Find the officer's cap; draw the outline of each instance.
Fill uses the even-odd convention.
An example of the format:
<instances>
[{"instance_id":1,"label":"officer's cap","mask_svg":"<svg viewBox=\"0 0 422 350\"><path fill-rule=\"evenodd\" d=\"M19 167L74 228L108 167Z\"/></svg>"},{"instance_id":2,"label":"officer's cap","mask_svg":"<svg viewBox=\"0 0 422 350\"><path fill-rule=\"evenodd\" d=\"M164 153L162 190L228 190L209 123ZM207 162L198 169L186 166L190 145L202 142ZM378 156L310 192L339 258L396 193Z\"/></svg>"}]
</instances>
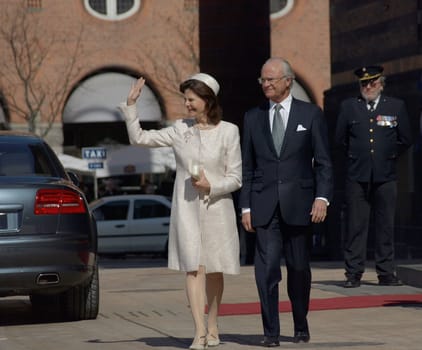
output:
<instances>
[{"instance_id":1,"label":"officer's cap","mask_svg":"<svg viewBox=\"0 0 422 350\"><path fill-rule=\"evenodd\" d=\"M384 69L382 66L366 66L355 70L354 73L358 78L361 81L371 80L376 79L381 76Z\"/></svg>"}]
</instances>

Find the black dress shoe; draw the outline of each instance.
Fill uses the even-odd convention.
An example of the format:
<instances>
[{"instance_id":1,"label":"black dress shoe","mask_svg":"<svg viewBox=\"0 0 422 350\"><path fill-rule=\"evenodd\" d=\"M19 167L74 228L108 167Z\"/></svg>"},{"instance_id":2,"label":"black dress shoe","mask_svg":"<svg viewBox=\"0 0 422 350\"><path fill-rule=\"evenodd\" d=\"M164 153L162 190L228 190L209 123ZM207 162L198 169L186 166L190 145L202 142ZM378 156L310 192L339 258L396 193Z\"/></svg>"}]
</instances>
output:
<instances>
[{"instance_id":1,"label":"black dress shoe","mask_svg":"<svg viewBox=\"0 0 422 350\"><path fill-rule=\"evenodd\" d=\"M310 338L310 335L308 331L297 331L296 333L295 331L293 342L296 343L304 342L305 343L309 342Z\"/></svg>"},{"instance_id":2,"label":"black dress shoe","mask_svg":"<svg viewBox=\"0 0 422 350\"><path fill-rule=\"evenodd\" d=\"M270 337L264 336L264 340L262 341L262 345L265 347L276 347L280 346L280 343L278 337Z\"/></svg>"},{"instance_id":3,"label":"black dress shoe","mask_svg":"<svg viewBox=\"0 0 422 350\"><path fill-rule=\"evenodd\" d=\"M360 287L361 283L359 278L352 276L348 277L347 278L343 285L344 288L355 288Z\"/></svg>"},{"instance_id":4,"label":"black dress shoe","mask_svg":"<svg viewBox=\"0 0 422 350\"><path fill-rule=\"evenodd\" d=\"M378 276L379 284L379 285L384 286L401 286L404 284L393 274L389 274L391 275L382 275Z\"/></svg>"}]
</instances>

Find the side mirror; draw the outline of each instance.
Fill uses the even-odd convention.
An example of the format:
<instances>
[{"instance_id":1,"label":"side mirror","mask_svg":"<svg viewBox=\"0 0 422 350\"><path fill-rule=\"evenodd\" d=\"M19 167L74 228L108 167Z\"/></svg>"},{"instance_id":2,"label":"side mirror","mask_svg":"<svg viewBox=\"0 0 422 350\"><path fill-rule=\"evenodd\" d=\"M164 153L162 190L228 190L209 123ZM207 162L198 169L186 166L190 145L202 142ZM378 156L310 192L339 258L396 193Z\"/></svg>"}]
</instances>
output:
<instances>
[{"instance_id":1,"label":"side mirror","mask_svg":"<svg viewBox=\"0 0 422 350\"><path fill-rule=\"evenodd\" d=\"M79 188L80 181L79 176L75 173L71 171L68 171L67 173L74 185L78 186Z\"/></svg>"}]
</instances>

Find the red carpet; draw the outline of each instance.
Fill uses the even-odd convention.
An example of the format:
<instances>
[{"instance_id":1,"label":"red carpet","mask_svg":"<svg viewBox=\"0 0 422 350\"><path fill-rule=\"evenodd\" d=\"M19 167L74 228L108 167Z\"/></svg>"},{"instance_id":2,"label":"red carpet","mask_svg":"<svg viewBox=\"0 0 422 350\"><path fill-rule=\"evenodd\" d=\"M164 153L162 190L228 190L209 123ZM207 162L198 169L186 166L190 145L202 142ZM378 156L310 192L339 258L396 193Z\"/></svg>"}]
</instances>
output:
<instances>
[{"instance_id":1,"label":"red carpet","mask_svg":"<svg viewBox=\"0 0 422 350\"><path fill-rule=\"evenodd\" d=\"M422 294L405 294L401 295L383 295L361 296L342 297L321 299L312 299L310 303L310 310L313 311L327 310L376 307L387 306L394 306L416 304L422 304ZM222 304L220 308L220 316L238 315L260 314L260 306L258 302L254 302L252 303ZM290 302L286 301L279 302L279 312L291 312L291 307Z\"/></svg>"}]
</instances>

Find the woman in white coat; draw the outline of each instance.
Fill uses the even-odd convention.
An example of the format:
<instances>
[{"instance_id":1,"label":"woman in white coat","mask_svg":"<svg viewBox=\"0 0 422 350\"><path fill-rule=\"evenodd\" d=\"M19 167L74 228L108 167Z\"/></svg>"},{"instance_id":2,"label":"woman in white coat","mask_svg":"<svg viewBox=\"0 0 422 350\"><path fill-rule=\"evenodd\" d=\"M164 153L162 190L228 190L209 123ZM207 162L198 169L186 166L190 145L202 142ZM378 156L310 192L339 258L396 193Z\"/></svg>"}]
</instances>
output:
<instances>
[{"instance_id":1,"label":"woman in white coat","mask_svg":"<svg viewBox=\"0 0 422 350\"><path fill-rule=\"evenodd\" d=\"M190 349L204 349L210 346L216 346L220 343L217 325L217 316L224 288L223 273L232 274L239 274L239 245L235 211L231 193L241 188L241 157L238 126L222 120L222 113L216 97L220 86L213 77L202 72L194 75L180 85L180 90L184 95L188 118L177 120L172 126L157 130L141 130L136 109L136 102L145 83L145 79L141 77L132 85L126 103L121 103L131 144L150 147L171 146L174 152L176 161L176 175L173 195L169 236L168 263L169 268L186 272L186 291L195 325L195 336ZM205 303L208 303L208 318L205 322Z\"/></svg>"}]
</instances>

